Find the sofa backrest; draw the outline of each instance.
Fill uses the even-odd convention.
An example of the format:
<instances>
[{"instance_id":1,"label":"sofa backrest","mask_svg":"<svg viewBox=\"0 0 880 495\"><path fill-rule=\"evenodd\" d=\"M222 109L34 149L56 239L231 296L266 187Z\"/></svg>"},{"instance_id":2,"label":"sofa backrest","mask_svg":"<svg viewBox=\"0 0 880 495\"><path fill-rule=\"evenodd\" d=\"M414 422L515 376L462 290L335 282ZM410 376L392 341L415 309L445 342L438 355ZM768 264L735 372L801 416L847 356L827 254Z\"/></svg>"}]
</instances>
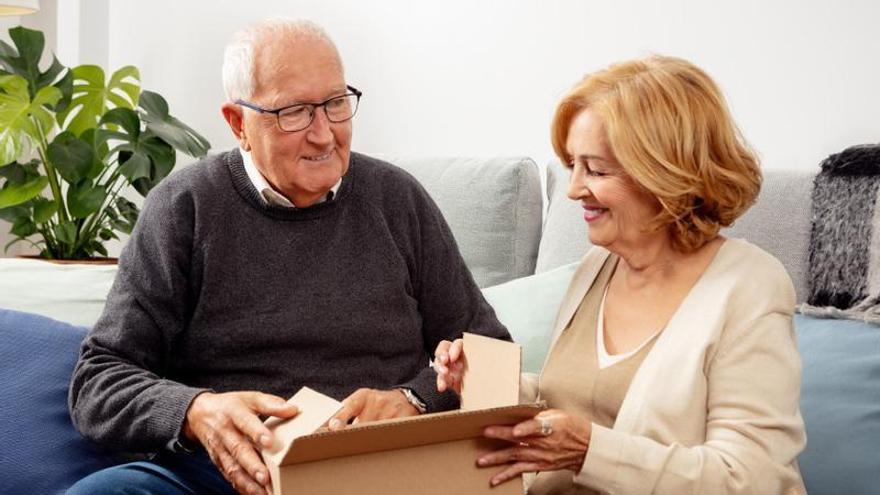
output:
<instances>
[{"instance_id":1,"label":"sofa backrest","mask_svg":"<svg viewBox=\"0 0 880 495\"><path fill-rule=\"evenodd\" d=\"M468 158L412 158L386 156L382 158L408 171L422 184L436 202L450 226L467 265L480 287L491 286L534 273L542 222L542 198L539 168L533 160L524 157Z\"/></svg>"},{"instance_id":2,"label":"sofa backrest","mask_svg":"<svg viewBox=\"0 0 880 495\"><path fill-rule=\"evenodd\" d=\"M722 231L724 236L743 238L769 252L782 262L792 279L797 293L798 302L803 302L808 294L807 280L810 228L810 200L815 173L809 172L781 170L765 170L762 189L756 204L730 228ZM590 247L586 223L583 219L583 211L578 202L568 199L566 195L570 173L556 160L547 166L547 187L548 209L536 264L536 274L579 260Z\"/></svg>"}]
</instances>

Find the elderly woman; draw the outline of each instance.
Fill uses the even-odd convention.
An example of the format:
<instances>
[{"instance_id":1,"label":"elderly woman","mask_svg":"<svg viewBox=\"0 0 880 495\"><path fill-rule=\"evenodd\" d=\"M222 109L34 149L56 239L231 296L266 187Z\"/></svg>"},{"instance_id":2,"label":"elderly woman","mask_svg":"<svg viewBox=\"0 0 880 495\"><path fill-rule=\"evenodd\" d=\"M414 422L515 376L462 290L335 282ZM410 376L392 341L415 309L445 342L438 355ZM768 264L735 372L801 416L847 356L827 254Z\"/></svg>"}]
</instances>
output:
<instances>
[{"instance_id":1,"label":"elderly woman","mask_svg":"<svg viewBox=\"0 0 880 495\"><path fill-rule=\"evenodd\" d=\"M510 447L480 456L477 465L502 467L489 481L494 485L526 472L537 472L528 490L533 494L633 493L773 493L800 493L805 491L795 462L806 441L799 406L800 363L793 326L794 288L784 268L774 257L748 242L719 236L719 230L732 224L755 200L762 180L757 161L737 130L718 87L702 70L678 58L653 57L617 64L587 77L563 98L553 120L552 135L555 152L572 171L568 197L581 203L593 247L585 256L561 304L548 357L538 381L523 379L524 400L545 400L551 409L513 427L487 427L485 436L510 441ZM444 342L437 349L438 388L460 390L462 341Z\"/></svg>"}]
</instances>

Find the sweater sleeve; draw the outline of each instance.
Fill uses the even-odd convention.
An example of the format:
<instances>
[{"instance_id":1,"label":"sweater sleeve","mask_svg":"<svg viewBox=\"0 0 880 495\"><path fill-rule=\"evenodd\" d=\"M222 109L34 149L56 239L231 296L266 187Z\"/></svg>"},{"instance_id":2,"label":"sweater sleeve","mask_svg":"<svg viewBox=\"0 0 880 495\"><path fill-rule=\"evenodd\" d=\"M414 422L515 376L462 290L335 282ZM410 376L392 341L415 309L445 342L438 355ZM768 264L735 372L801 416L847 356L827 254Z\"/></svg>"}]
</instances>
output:
<instances>
[{"instance_id":1,"label":"sweater sleeve","mask_svg":"<svg viewBox=\"0 0 880 495\"><path fill-rule=\"evenodd\" d=\"M414 198L417 221L416 232L414 288L422 321L422 330L426 362L425 368L413 379L400 385L412 389L425 403L429 413L457 408L459 403L457 396L452 392L438 393L436 383L436 373L427 365L440 341L460 338L464 331L508 341L512 340L506 328L500 323L491 307L476 284L460 253L452 233L440 210L424 190L419 185Z\"/></svg>"},{"instance_id":2,"label":"sweater sleeve","mask_svg":"<svg viewBox=\"0 0 880 495\"><path fill-rule=\"evenodd\" d=\"M165 378L170 350L176 335L184 328L192 298L188 282L193 241L193 205L190 195L175 192L167 180L151 192L133 232L120 257L119 269L102 316L84 340L72 379L69 395L69 409L74 425L83 435L112 449L143 452L160 450L179 434L190 402L204 389L192 388Z\"/></svg>"},{"instance_id":3,"label":"sweater sleeve","mask_svg":"<svg viewBox=\"0 0 880 495\"><path fill-rule=\"evenodd\" d=\"M652 439L594 425L589 449L581 472L576 475L575 482L609 493L721 494L792 493L801 485L792 464L805 443L803 424L798 408L800 375L800 362L796 347L791 313L772 312L761 315L732 332L707 369L708 409L705 442L699 445L662 444Z\"/></svg>"}]
</instances>

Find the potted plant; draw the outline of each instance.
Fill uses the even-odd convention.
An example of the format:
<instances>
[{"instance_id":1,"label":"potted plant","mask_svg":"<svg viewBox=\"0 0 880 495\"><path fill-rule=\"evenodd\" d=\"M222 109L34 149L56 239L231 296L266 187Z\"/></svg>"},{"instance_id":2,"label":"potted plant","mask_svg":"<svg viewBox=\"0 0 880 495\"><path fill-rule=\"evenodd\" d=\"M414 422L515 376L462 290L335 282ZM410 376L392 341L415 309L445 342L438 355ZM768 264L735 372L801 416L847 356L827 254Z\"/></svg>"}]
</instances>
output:
<instances>
[{"instance_id":1,"label":"potted plant","mask_svg":"<svg viewBox=\"0 0 880 495\"><path fill-rule=\"evenodd\" d=\"M44 49L44 35L39 31L16 27L8 30L15 47L0 41L0 218L12 222L11 233L15 238L3 250L18 242L25 242L38 250L41 258L61 260L85 260L108 255L104 242L130 233L139 213L138 207L120 194L130 186L144 196L173 170L178 150L194 157L205 156L210 144L193 129L169 114L167 103L159 94L141 89L139 70L132 66L121 67L106 80L104 70L94 65L81 65L71 69L63 66L53 55L53 63L44 71L38 65Z\"/></svg>"}]
</instances>

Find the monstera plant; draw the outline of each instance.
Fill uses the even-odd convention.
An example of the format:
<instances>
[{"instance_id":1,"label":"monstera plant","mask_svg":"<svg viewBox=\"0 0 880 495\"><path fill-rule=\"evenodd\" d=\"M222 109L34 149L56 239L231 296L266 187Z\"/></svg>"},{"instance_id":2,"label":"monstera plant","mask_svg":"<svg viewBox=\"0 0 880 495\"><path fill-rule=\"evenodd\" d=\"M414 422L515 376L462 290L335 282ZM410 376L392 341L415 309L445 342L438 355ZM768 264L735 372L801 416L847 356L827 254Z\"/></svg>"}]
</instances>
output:
<instances>
[{"instance_id":1,"label":"monstera plant","mask_svg":"<svg viewBox=\"0 0 880 495\"><path fill-rule=\"evenodd\" d=\"M26 242L40 251L40 257L58 259L85 259L108 255L104 242L130 233L139 213L138 207L121 194L130 187L144 196L174 169L177 150L195 157L205 156L210 146L204 138L187 125L170 115L167 103L159 94L141 89L139 70L131 65L119 68L107 79L103 70L96 65L82 65L69 69L55 58L45 71L40 68L45 36L39 31L16 27L8 30L14 47L0 40L0 218L11 222L13 239L4 249L18 242Z\"/></svg>"}]
</instances>

